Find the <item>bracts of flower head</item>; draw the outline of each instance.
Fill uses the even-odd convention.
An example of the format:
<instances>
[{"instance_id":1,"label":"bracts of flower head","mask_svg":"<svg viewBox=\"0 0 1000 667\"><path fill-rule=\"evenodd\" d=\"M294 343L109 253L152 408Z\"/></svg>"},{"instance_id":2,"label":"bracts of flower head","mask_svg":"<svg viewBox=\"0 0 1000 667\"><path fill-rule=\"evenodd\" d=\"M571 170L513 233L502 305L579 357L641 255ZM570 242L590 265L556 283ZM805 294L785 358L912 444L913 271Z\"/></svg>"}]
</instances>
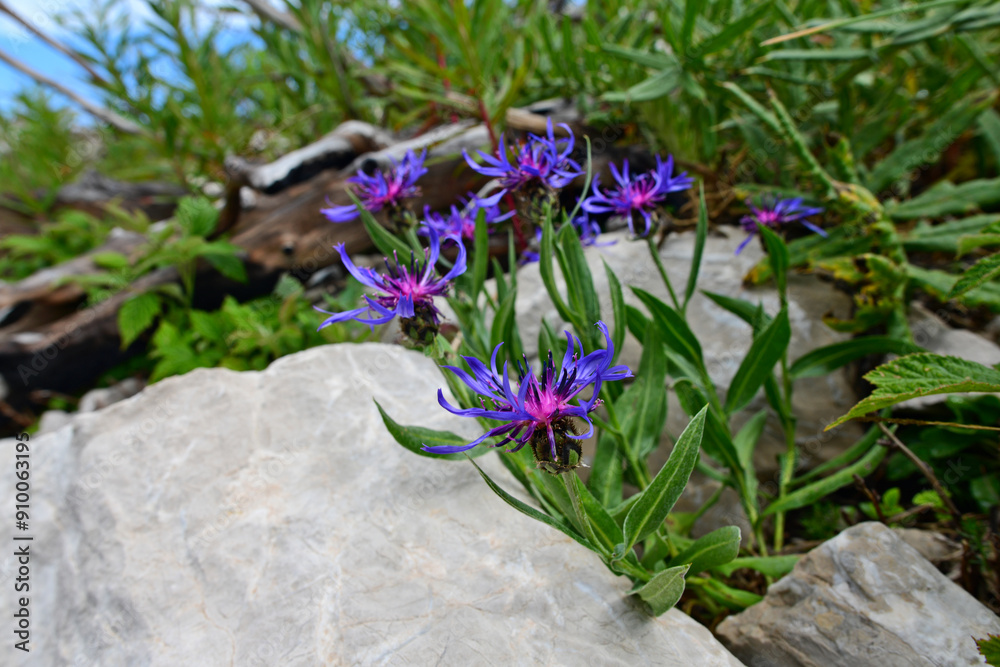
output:
<instances>
[{"instance_id":1,"label":"bracts of flower head","mask_svg":"<svg viewBox=\"0 0 1000 667\"><path fill-rule=\"evenodd\" d=\"M371 327L388 322L399 316L402 331L414 341L423 344L429 343L438 334L441 314L434 304L434 298L446 295L452 281L467 270L465 246L458 242L458 254L453 266L444 276L438 277L435 268L440 252L440 238L436 230L429 230L430 247L425 250L424 261L417 260L411 251L409 263L401 262L395 254L392 262L385 257L386 273L380 274L369 268L356 266L349 257L342 243L334 246L350 274L365 286L378 290L382 293L364 297L367 306L353 310L333 314L316 307L319 312L332 315L320 325L319 330L333 323L354 319Z\"/></svg>"},{"instance_id":2,"label":"bracts of flower head","mask_svg":"<svg viewBox=\"0 0 1000 667\"><path fill-rule=\"evenodd\" d=\"M355 175L348 179L365 209L372 213L385 209L390 226L396 230L402 230L413 226L415 219L405 200L421 196L421 191L415 182L428 171L423 165L426 158L426 149L418 156L412 151L408 151L399 163L390 158L391 165L387 173L377 169L370 175L360 171ZM356 218L359 214L357 207L352 204L344 206L332 206L321 211L330 221L338 223L347 222Z\"/></svg>"},{"instance_id":3,"label":"bracts of flower head","mask_svg":"<svg viewBox=\"0 0 1000 667\"><path fill-rule=\"evenodd\" d=\"M496 204L508 191L514 195L518 213L523 220L534 223L542 219L548 211L558 205L558 191L584 172L578 163L570 158L574 145L574 137L569 127L563 123L559 125L569 136L565 139L556 139L551 119L547 119L547 137L529 134L529 139L512 151L508 150L504 139L501 135L497 157L476 151L485 164L479 165L463 150L463 155L471 168L479 173L498 179L502 189L486 201Z\"/></svg>"},{"instance_id":4,"label":"bracts of flower head","mask_svg":"<svg viewBox=\"0 0 1000 667\"><path fill-rule=\"evenodd\" d=\"M646 237L657 223L657 210L670 193L686 190L693 185L693 179L684 172L675 176L673 172L673 157L669 155L665 163L660 156L656 156L657 165L655 169L635 176L630 175L628 160L624 160L621 172L613 164L609 165L617 186L602 191L598 174L594 176L592 187L593 194L582 202L583 211L593 214L611 214L625 219L632 234L641 237ZM636 216L642 217L642 227L637 230L636 223Z\"/></svg>"},{"instance_id":5,"label":"bracts of flower head","mask_svg":"<svg viewBox=\"0 0 1000 667\"><path fill-rule=\"evenodd\" d=\"M748 232L748 236L738 247L735 254L739 254L756 234L760 225L775 229L780 225L796 221L812 231L826 237L827 233L819 227L808 222L804 218L824 212L823 208L802 206L802 198L783 199L770 195L765 195L759 208L754 205L750 199L745 200L751 213L742 217L740 223L743 230Z\"/></svg>"},{"instance_id":6,"label":"bracts of flower head","mask_svg":"<svg viewBox=\"0 0 1000 667\"><path fill-rule=\"evenodd\" d=\"M489 366L475 357L464 357L472 374L457 367L445 366L481 397L479 408L461 409L450 405L440 389L437 397L442 407L456 415L492 419L505 422L465 446L423 446L424 451L440 454L456 453L469 450L490 438L502 436L501 440L490 446L499 447L512 443L511 453L529 444L539 467L557 475L580 465L580 440L592 436L594 428L589 414L600 404L599 395L602 383L632 377L631 371L624 365L613 366L614 348L607 326L601 321L597 325L606 337L607 349L599 349L584 356L582 342L567 331L568 348L558 372L550 350L538 376L525 361L518 364L518 381L516 387L512 385L506 361L501 372L497 369L496 361L502 343L494 350ZM586 432L581 432L576 420L588 425ZM591 394L586 398L579 396L589 389Z\"/></svg>"},{"instance_id":7,"label":"bracts of flower head","mask_svg":"<svg viewBox=\"0 0 1000 667\"><path fill-rule=\"evenodd\" d=\"M513 211L502 214L494 198L488 200L478 199L473 193L469 193L468 199L463 200L462 208L452 205L448 214L444 215L430 211L429 207L425 207L423 224L418 231L418 235L429 236L429 229L435 229L443 240L462 241L474 241L476 219L480 211L484 212L484 219L487 226L501 222L508 219L514 215Z\"/></svg>"}]
</instances>

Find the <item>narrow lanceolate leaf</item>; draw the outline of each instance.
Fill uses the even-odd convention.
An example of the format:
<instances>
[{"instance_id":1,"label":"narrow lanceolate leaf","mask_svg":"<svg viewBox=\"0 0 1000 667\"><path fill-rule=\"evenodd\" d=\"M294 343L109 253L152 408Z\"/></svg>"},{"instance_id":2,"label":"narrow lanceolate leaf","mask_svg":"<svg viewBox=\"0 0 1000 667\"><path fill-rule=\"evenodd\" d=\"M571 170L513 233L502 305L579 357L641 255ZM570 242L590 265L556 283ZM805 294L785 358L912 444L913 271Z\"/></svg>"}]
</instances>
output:
<instances>
[{"instance_id":1,"label":"narrow lanceolate leaf","mask_svg":"<svg viewBox=\"0 0 1000 667\"><path fill-rule=\"evenodd\" d=\"M359 200L352 193L348 192L360 212L360 218L373 243L385 257L392 257L396 252L401 261L407 259L410 255L412 248L392 234L376 221L374 217L361 205Z\"/></svg>"},{"instance_id":2,"label":"narrow lanceolate leaf","mask_svg":"<svg viewBox=\"0 0 1000 667\"><path fill-rule=\"evenodd\" d=\"M727 563L712 568L725 577L729 577L738 569L751 569L771 577L777 578L783 576L792 570L801 557L797 555L787 555L783 556L749 557L737 558Z\"/></svg>"},{"instance_id":3,"label":"narrow lanceolate leaf","mask_svg":"<svg viewBox=\"0 0 1000 667\"><path fill-rule=\"evenodd\" d=\"M571 309L578 314L582 314L582 318L578 317L579 334L584 340L593 339L596 322L601 319L599 300L594 286L592 277L581 242L573 225L565 225L560 229L559 236L565 259L564 273Z\"/></svg>"},{"instance_id":4,"label":"narrow lanceolate leaf","mask_svg":"<svg viewBox=\"0 0 1000 667\"><path fill-rule=\"evenodd\" d=\"M463 460L467 457L478 457L490 451L490 447L480 446L472 449L465 453L445 454L434 454L422 450L423 445L432 446L459 446L467 444L470 440L446 431L438 431L417 426L403 426L394 421L384 410L376 400L375 402L384 424L389 432L398 443L408 450L418 455L436 459L457 460Z\"/></svg>"},{"instance_id":5,"label":"narrow lanceolate leaf","mask_svg":"<svg viewBox=\"0 0 1000 667\"><path fill-rule=\"evenodd\" d=\"M696 574L708 569L730 562L738 555L741 541L741 533L739 528L735 526L724 526L696 540L693 544L671 559L671 563L677 565L689 564L691 573Z\"/></svg>"},{"instance_id":6,"label":"narrow lanceolate leaf","mask_svg":"<svg viewBox=\"0 0 1000 667\"><path fill-rule=\"evenodd\" d=\"M654 100L669 94L675 90L679 84L681 72L676 65L671 64L658 73L631 87L625 91L604 93L603 99L612 102L637 102Z\"/></svg>"},{"instance_id":7,"label":"narrow lanceolate leaf","mask_svg":"<svg viewBox=\"0 0 1000 667\"><path fill-rule=\"evenodd\" d=\"M818 348L797 359L789 368L789 374L794 379L824 376L851 362L871 354L889 354L904 355L922 352L922 348L910 342L887 336L867 336L839 342Z\"/></svg>"},{"instance_id":8,"label":"narrow lanceolate leaf","mask_svg":"<svg viewBox=\"0 0 1000 667\"><path fill-rule=\"evenodd\" d=\"M668 460L647 488L639 494L639 498L634 502L624 522L624 529L626 540L626 553L636 543L658 528L663 522L682 492L697 462L704 429L705 419L708 408L706 407L693 417L684 431L678 439Z\"/></svg>"},{"instance_id":9,"label":"narrow lanceolate leaf","mask_svg":"<svg viewBox=\"0 0 1000 667\"><path fill-rule=\"evenodd\" d=\"M576 510L583 515L581 519L585 520L591 540L606 554L611 554L617 545L624 541L622 530L609 513L607 509L595 498L575 473L561 475L566 484Z\"/></svg>"},{"instance_id":10,"label":"narrow lanceolate leaf","mask_svg":"<svg viewBox=\"0 0 1000 667\"><path fill-rule=\"evenodd\" d=\"M734 377L727 393L725 407L726 412L731 414L745 407L752 399L763 383L771 374L775 365L781 358L789 343L791 334L787 310L783 308L778 315L754 341Z\"/></svg>"},{"instance_id":11,"label":"narrow lanceolate leaf","mask_svg":"<svg viewBox=\"0 0 1000 667\"><path fill-rule=\"evenodd\" d=\"M623 474L623 459L616 440L610 433L602 432L598 439L590 476L588 480L588 487L597 500L605 507L614 507L620 504L622 500Z\"/></svg>"},{"instance_id":12,"label":"narrow lanceolate leaf","mask_svg":"<svg viewBox=\"0 0 1000 667\"><path fill-rule=\"evenodd\" d=\"M118 314L118 326L121 338L121 346L124 350L141 335L144 331L150 327L161 309L161 301L159 296L153 293L147 292L131 298L123 303Z\"/></svg>"},{"instance_id":13,"label":"narrow lanceolate leaf","mask_svg":"<svg viewBox=\"0 0 1000 667\"><path fill-rule=\"evenodd\" d=\"M665 569L658 573L647 583L634 592L649 605L654 615L658 616L668 611L676 605L684 591L685 585L684 577L688 570L688 565L684 565Z\"/></svg>"},{"instance_id":14,"label":"narrow lanceolate leaf","mask_svg":"<svg viewBox=\"0 0 1000 667\"><path fill-rule=\"evenodd\" d=\"M632 287L633 292L638 296L653 317L655 324L659 327L661 336L668 347L673 351L699 367L703 367L703 354L700 344L683 317L672 308L650 293L637 287Z\"/></svg>"},{"instance_id":15,"label":"narrow lanceolate leaf","mask_svg":"<svg viewBox=\"0 0 1000 667\"><path fill-rule=\"evenodd\" d=\"M1000 254L995 254L983 258L967 270L955 284L949 293L948 298L955 298L991 280L1000 275Z\"/></svg>"},{"instance_id":16,"label":"narrow lanceolate leaf","mask_svg":"<svg viewBox=\"0 0 1000 667\"><path fill-rule=\"evenodd\" d=\"M475 223L475 232L473 266L473 277L472 300L476 300L481 292L486 278L489 258L489 240L487 226L485 218L486 214L485 209L480 209L477 215Z\"/></svg>"},{"instance_id":17,"label":"narrow lanceolate leaf","mask_svg":"<svg viewBox=\"0 0 1000 667\"><path fill-rule=\"evenodd\" d=\"M887 449L880 446L876 446L854 464L816 482L803 487L771 503L764 511L762 516L793 510L813 504L837 490L843 487L853 483L855 474L863 477L871 474L886 455Z\"/></svg>"},{"instance_id":18,"label":"narrow lanceolate leaf","mask_svg":"<svg viewBox=\"0 0 1000 667\"><path fill-rule=\"evenodd\" d=\"M866 59L873 59L874 52L866 49L845 48L839 49L825 49L813 48L811 49L783 49L771 51L762 57L761 61L848 61Z\"/></svg>"},{"instance_id":19,"label":"narrow lanceolate leaf","mask_svg":"<svg viewBox=\"0 0 1000 667\"><path fill-rule=\"evenodd\" d=\"M788 248L784 241L777 233L761 224L758 229L767 249L769 262L783 303L787 292L787 276L790 265L790 256Z\"/></svg>"},{"instance_id":20,"label":"narrow lanceolate leaf","mask_svg":"<svg viewBox=\"0 0 1000 667\"><path fill-rule=\"evenodd\" d=\"M643 459L656 448L667 418L667 395L665 386L667 371L667 361L662 341L656 328L652 326L647 330L643 345L643 351L636 380L615 403L617 413L623 415L622 430L629 447L637 453L637 459Z\"/></svg>"},{"instance_id":21,"label":"narrow lanceolate leaf","mask_svg":"<svg viewBox=\"0 0 1000 667\"><path fill-rule=\"evenodd\" d=\"M780 124L775 116L749 94L736 84L731 82L724 82L721 85L738 99L757 117L776 134L782 134L782 129Z\"/></svg>"},{"instance_id":22,"label":"narrow lanceolate leaf","mask_svg":"<svg viewBox=\"0 0 1000 667\"><path fill-rule=\"evenodd\" d=\"M927 353L904 356L878 367L863 377L877 387L870 396L859 403L846 414L829 425L827 430L856 417L917 397L940 394L972 392L1000 392L1000 371L965 359Z\"/></svg>"},{"instance_id":23,"label":"narrow lanceolate leaf","mask_svg":"<svg viewBox=\"0 0 1000 667\"><path fill-rule=\"evenodd\" d=\"M696 230L696 234L689 275L685 291L682 310L686 310L687 305L695 290L702 260L703 252L707 237L708 223L707 208L704 195L704 183L699 185L699 215Z\"/></svg>"},{"instance_id":24,"label":"narrow lanceolate leaf","mask_svg":"<svg viewBox=\"0 0 1000 667\"><path fill-rule=\"evenodd\" d=\"M470 460L489 487L507 504L528 516L559 530L585 547L593 551L598 551L582 536L565 523L534 508L507 493L488 476L475 462Z\"/></svg>"},{"instance_id":25,"label":"narrow lanceolate leaf","mask_svg":"<svg viewBox=\"0 0 1000 667\"><path fill-rule=\"evenodd\" d=\"M540 253L539 268L543 283L549 296L562 319L567 322L572 322L574 318L558 289L555 278L553 263L555 234L550 215L546 215L543 221L543 233L540 245Z\"/></svg>"},{"instance_id":26,"label":"narrow lanceolate leaf","mask_svg":"<svg viewBox=\"0 0 1000 667\"><path fill-rule=\"evenodd\" d=\"M771 11L772 3L768 0L755 5L734 21L730 22L717 34L702 41L698 46L698 52L702 55L707 55L726 48L742 36L749 33L750 29L762 18Z\"/></svg>"},{"instance_id":27,"label":"narrow lanceolate leaf","mask_svg":"<svg viewBox=\"0 0 1000 667\"><path fill-rule=\"evenodd\" d=\"M615 358L611 361L615 362L620 354L627 329L627 318L623 292L620 281L605 261L604 266L608 281L612 307L613 319L612 341L615 348Z\"/></svg>"}]
</instances>

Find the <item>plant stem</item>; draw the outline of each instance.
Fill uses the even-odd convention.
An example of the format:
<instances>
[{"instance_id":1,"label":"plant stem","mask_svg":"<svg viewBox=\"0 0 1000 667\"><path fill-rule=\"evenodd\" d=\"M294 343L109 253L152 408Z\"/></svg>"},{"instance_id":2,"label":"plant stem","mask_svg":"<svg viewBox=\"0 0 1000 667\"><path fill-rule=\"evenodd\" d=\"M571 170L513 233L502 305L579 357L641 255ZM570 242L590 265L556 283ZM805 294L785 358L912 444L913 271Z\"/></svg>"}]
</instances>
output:
<instances>
[{"instance_id":1,"label":"plant stem","mask_svg":"<svg viewBox=\"0 0 1000 667\"><path fill-rule=\"evenodd\" d=\"M681 307L659 254L658 250L652 237L647 237L647 241L650 253L661 277L668 291L675 308L679 313L681 311Z\"/></svg>"}]
</instances>

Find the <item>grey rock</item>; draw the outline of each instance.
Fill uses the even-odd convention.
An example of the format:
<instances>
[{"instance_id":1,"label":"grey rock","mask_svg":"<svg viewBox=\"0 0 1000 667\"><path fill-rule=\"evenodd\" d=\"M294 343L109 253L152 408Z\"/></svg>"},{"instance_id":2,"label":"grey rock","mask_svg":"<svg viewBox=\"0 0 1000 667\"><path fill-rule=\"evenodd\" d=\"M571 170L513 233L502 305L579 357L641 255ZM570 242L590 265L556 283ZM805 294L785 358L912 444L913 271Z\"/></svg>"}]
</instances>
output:
<instances>
[{"instance_id":1,"label":"grey rock","mask_svg":"<svg viewBox=\"0 0 1000 667\"><path fill-rule=\"evenodd\" d=\"M793 400L798 422L799 461L803 465L815 465L829 459L856 442L863 429L852 422L825 433L824 428L858 402L846 372L842 371L823 377L798 380ZM694 295L688 307L688 322L701 343L709 374L723 395L752 341L751 327L698 292ZM789 281L789 310L792 332L789 357L793 360L818 347L847 339L847 335L830 330L820 319L829 310L846 317L850 310L850 298L812 276L793 275ZM602 234L601 241L616 241L615 245L586 248L586 256L600 302L602 317L611 320L610 292L602 261L608 264L622 284L642 288L669 303L669 297L652 260L645 241L630 242L625 232ZM764 255L758 244L750 244L739 256L734 253L742 238L738 232L729 237L711 236L707 239L697 288L764 304L765 310L773 315L779 308L777 291L769 287L749 289L742 285L742 278ZM537 340L543 318L558 331L563 324L546 292L536 263L519 270L516 315L527 355L537 355ZM675 291L682 295L690 270L695 234L684 233L670 236L660 253ZM755 454L755 465L767 484L777 471L776 456L786 450L779 422L770 421ZM667 430L677 436L688 421L675 400L671 400ZM641 347L629 334L622 352L622 362L636 368ZM762 394L733 422L737 428L766 403ZM645 310L636 297L625 287L626 302ZM565 283L557 276L560 289L565 295Z\"/></svg>"},{"instance_id":2,"label":"grey rock","mask_svg":"<svg viewBox=\"0 0 1000 667\"><path fill-rule=\"evenodd\" d=\"M129 377L109 387L91 390L86 393L81 397L77 408L79 412L91 412L102 409L108 406L136 395L144 388L145 382L139 378Z\"/></svg>"},{"instance_id":3,"label":"grey rock","mask_svg":"<svg viewBox=\"0 0 1000 667\"><path fill-rule=\"evenodd\" d=\"M1000 618L948 579L890 529L876 522L856 525L805 555L790 574L771 586L762 602L722 622L716 631L720 639L750 667L895 667L979 665L984 663L972 638L1000 632Z\"/></svg>"},{"instance_id":4,"label":"grey rock","mask_svg":"<svg viewBox=\"0 0 1000 667\"><path fill-rule=\"evenodd\" d=\"M936 565L940 563L957 559L961 557L962 549L961 545L942 534L933 531L910 528L898 528L893 529L899 537L926 559Z\"/></svg>"},{"instance_id":5,"label":"grey rock","mask_svg":"<svg viewBox=\"0 0 1000 667\"><path fill-rule=\"evenodd\" d=\"M62 410L47 410L41 416L39 420L38 429L37 433L40 434L52 432L58 430L72 421L73 414Z\"/></svg>"},{"instance_id":6,"label":"grey rock","mask_svg":"<svg viewBox=\"0 0 1000 667\"><path fill-rule=\"evenodd\" d=\"M627 595L628 582L609 573L596 556L556 531L518 513L492 494L470 464L419 457L400 448L385 431L371 397L399 421L476 436L475 421L451 416L437 405L435 395L444 382L432 360L398 347L364 344L325 346L280 359L262 373L203 369L149 386L137 396L97 412L76 415L66 428L31 440L31 654L8 650L4 664L59 665L537 665L741 665L706 629L676 609L656 619L646 616ZM478 461L499 484L514 493L517 485L492 452ZM17 566L12 556L0 556L0 585L10 593ZM15 597L0 595L0 618L13 618ZM0 475L0 498L13 498L13 475Z\"/></svg>"}]
</instances>

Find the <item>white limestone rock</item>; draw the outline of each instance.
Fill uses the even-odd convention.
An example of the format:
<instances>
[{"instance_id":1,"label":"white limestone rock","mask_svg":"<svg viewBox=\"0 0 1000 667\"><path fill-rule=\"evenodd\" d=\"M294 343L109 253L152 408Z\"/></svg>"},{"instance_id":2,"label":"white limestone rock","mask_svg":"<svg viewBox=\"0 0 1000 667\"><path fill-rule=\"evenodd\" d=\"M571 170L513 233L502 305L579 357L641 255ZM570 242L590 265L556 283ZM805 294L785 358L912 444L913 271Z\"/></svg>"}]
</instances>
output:
<instances>
[{"instance_id":1,"label":"white limestone rock","mask_svg":"<svg viewBox=\"0 0 1000 667\"><path fill-rule=\"evenodd\" d=\"M1000 633L1000 618L943 575L892 530L875 521L856 525L808 553L787 576L771 586L763 601L741 613L724 620L717 628L718 637L750 667L935 667L985 664L972 638Z\"/></svg>"},{"instance_id":2,"label":"white limestone rock","mask_svg":"<svg viewBox=\"0 0 1000 667\"><path fill-rule=\"evenodd\" d=\"M5 643L2 660L5 665L462 665L599 665L736 666L741 664L703 627L676 609L657 619L646 616L627 595L628 581L610 574L596 556L556 531L520 514L495 497L469 463L428 460L401 449L385 431L372 400L373 395L398 421L474 435L476 423L449 415L436 404L435 393L444 383L432 361L399 347L365 344L318 347L280 360L262 373L200 370L150 386L141 393L98 412L77 415L66 428L31 439L31 654L23 654ZM0 556L0 618L13 619L15 562ZM480 459L484 469L509 491L518 486L492 453ZM0 498L14 498L13 475L0 475Z\"/></svg>"}]
</instances>

